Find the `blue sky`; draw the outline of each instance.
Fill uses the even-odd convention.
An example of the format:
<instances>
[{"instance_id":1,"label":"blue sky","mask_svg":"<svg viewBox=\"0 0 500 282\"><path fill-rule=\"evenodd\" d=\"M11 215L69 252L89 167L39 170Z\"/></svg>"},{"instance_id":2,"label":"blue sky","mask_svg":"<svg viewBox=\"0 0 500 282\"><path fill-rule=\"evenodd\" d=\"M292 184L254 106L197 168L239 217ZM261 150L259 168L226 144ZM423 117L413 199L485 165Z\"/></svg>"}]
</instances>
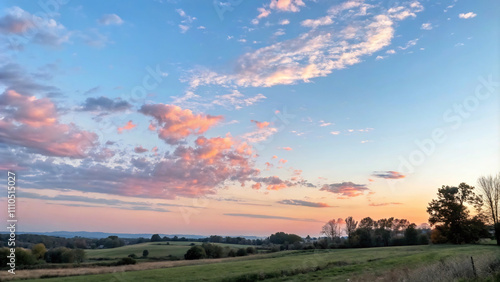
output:
<instances>
[{"instance_id":1,"label":"blue sky","mask_svg":"<svg viewBox=\"0 0 500 282\"><path fill-rule=\"evenodd\" d=\"M196 215L199 222L228 222L226 214L238 209L240 214L274 216L290 214L291 220L272 218L258 230L224 225L225 232L265 234L278 224L297 219L303 223L286 231L306 234L331 217L395 216L408 218L418 224L426 221L425 207L441 185L474 184L480 175L498 173L499 2L495 1L315 1L301 0L229 1L164 1L135 2L59 1L56 6L30 1L3 1L0 5L0 41L1 45L0 90L2 169L16 169L27 177L19 183L28 200L45 210L48 217L54 207L63 205L72 214L110 208L117 217L132 213L171 222L182 210L160 208L161 204L188 206L198 197L210 199L205 215ZM112 227L89 221L79 226L61 217L61 225L43 225L31 211L24 211L27 230L103 230ZM126 200L127 204L84 206L83 198L71 201L61 195ZM211 233L210 227L183 223L172 224L177 232ZM112 228L131 233L133 227L118 225ZM153 220L144 227L152 232L157 230ZM67 175L81 175L87 173L88 177L67 179ZM285 200L295 200L296 206L278 203ZM441 141L430 141L436 133ZM254 204L267 207L256 211ZM218 170L208 174L202 168ZM147 212L141 199L147 199ZM425 143L429 152L418 145ZM188 158L184 150L194 153ZM123 128L130 120L131 128Z\"/></svg>"}]
</instances>

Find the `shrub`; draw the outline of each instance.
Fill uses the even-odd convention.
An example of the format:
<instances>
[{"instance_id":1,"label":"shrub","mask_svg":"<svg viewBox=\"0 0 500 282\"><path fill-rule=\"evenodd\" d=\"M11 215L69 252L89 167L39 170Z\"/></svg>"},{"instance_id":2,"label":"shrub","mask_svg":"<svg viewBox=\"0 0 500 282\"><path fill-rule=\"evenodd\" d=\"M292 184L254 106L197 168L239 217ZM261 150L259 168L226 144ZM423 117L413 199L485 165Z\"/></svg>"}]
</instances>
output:
<instances>
[{"instance_id":1,"label":"shrub","mask_svg":"<svg viewBox=\"0 0 500 282\"><path fill-rule=\"evenodd\" d=\"M192 246L186 253L184 256L185 259L188 260L202 259L207 257L205 250L200 246Z\"/></svg>"},{"instance_id":2,"label":"shrub","mask_svg":"<svg viewBox=\"0 0 500 282\"><path fill-rule=\"evenodd\" d=\"M86 254L84 250L82 249L75 249L71 251L74 253L75 262L79 263L84 261Z\"/></svg>"},{"instance_id":3,"label":"shrub","mask_svg":"<svg viewBox=\"0 0 500 282\"><path fill-rule=\"evenodd\" d=\"M133 253L131 254L129 254L128 257L135 259L137 258L137 255Z\"/></svg>"},{"instance_id":4,"label":"shrub","mask_svg":"<svg viewBox=\"0 0 500 282\"><path fill-rule=\"evenodd\" d=\"M247 254L247 253L246 249L242 248L241 248L237 250L236 255L237 256L246 256Z\"/></svg>"},{"instance_id":5,"label":"shrub","mask_svg":"<svg viewBox=\"0 0 500 282\"><path fill-rule=\"evenodd\" d=\"M47 250L44 244L42 243L41 243L34 245L32 248L32 253L38 261L38 259L40 259L44 258L45 252L46 254Z\"/></svg>"},{"instance_id":6,"label":"shrub","mask_svg":"<svg viewBox=\"0 0 500 282\"><path fill-rule=\"evenodd\" d=\"M414 228L415 227L411 225L405 230L404 234L407 246L408 245L416 245L418 242L418 231Z\"/></svg>"},{"instance_id":7,"label":"shrub","mask_svg":"<svg viewBox=\"0 0 500 282\"><path fill-rule=\"evenodd\" d=\"M280 247L278 245L274 245L270 248L270 252L276 252L280 251Z\"/></svg>"},{"instance_id":8,"label":"shrub","mask_svg":"<svg viewBox=\"0 0 500 282\"><path fill-rule=\"evenodd\" d=\"M236 252L232 249L228 252L228 257L235 257L236 256Z\"/></svg>"},{"instance_id":9,"label":"shrub","mask_svg":"<svg viewBox=\"0 0 500 282\"><path fill-rule=\"evenodd\" d=\"M418 237L418 244L421 245L428 245L429 243L429 239L427 235L425 234L420 234Z\"/></svg>"},{"instance_id":10,"label":"shrub","mask_svg":"<svg viewBox=\"0 0 500 282\"><path fill-rule=\"evenodd\" d=\"M83 261L85 257L85 253L83 249L74 249L74 250L63 247L59 247L59 248L50 249L45 255L45 259L47 262L54 263L71 263L78 262L78 263Z\"/></svg>"},{"instance_id":11,"label":"shrub","mask_svg":"<svg viewBox=\"0 0 500 282\"><path fill-rule=\"evenodd\" d=\"M207 259L208 258L221 258L223 255L223 249L221 246L209 243L204 243L203 242L202 247L205 251Z\"/></svg>"},{"instance_id":12,"label":"shrub","mask_svg":"<svg viewBox=\"0 0 500 282\"><path fill-rule=\"evenodd\" d=\"M250 254L254 254L256 253L256 249L253 247L247 247L246 250L247 253Z\"/></svg>"},{"instance_id":13,"label":"shrub","mask_svg":"<svg viewBox=\"0 0 500 282\"><path fill-rule=\"evenodd\" d=\"M441 233L441 231L436 228L437 229L432 230L431 235L431 242L434 244L440 244L445 243L447 242L447 238Z\"/></svg>"},{"instance_id":14,"label":"shrub","mask_svg":"<svg viewBox=\"0 0 500 282\"><path fill-rule=\"evenodd\" d=\"M32 254L30 250L27 250L23 248L15 248L16 264L21 265L32 265L36 263L36 259L34 255Z\"/></svg>"},{"instance_id":15,"label":"shrub","mask_svg":"<svg viewBox=\"0 0 500 282\"><path fill-rule=\"evenodd\" d=\"M145 258L148 257L149 253L149 251L147 250L143 250L142 256Z\"/></svg>"},{"instance_id":16,"label":"shrub","mask_svg":"<svg viewBox=\"0 0 500 282\"><path fill-rule=\"evenodd\" d=\"M117 265L129 265L136 264L136 260L130 257L127 257L123 258L117 262Z\"/></svg>"}]
</instances>

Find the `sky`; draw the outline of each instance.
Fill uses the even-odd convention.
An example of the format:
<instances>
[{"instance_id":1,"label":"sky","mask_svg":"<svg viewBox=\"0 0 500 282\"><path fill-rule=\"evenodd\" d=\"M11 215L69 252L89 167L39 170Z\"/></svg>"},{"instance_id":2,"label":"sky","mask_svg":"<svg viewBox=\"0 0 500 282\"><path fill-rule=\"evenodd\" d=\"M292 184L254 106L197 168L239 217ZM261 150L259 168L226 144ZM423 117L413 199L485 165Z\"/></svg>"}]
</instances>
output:
<instances>
[{"instance_id":1,"label":"sky","mask_svg":"<svg viewBox=\"0 0 500 282\"><path fill-rule=\"evenodd\" d=\"M426 206L442 185L477 184L477 177L499 173L499 2L454 0L431 1L315 0L127 1L113 2L64 0L20 1L6 0L0 6L0 169L6 180L8 170L17 174L18 229L24 231L94 231L126 233L249 235L267 236L278 231L318 237L323 223L336 218L405 218L417 224L427 223ZM7 218L6 191L1 206L1 217Z\"/></svg>"}]
</instances>

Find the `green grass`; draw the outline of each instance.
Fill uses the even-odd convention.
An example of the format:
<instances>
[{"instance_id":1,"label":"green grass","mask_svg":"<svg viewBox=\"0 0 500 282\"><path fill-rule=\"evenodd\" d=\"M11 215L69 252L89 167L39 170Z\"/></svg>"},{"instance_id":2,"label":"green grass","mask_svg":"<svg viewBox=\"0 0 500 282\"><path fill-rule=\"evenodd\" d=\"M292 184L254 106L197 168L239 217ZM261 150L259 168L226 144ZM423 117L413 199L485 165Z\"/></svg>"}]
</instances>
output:
<instances>
[{"instance_id":1,"label":"green grass","mask_svg":"<svg viewBox=\"0 0 500 282\"><path fill-rule=\"evenodd\" d=\"M170 255L182 258L190 247L191 242L169 242L169 246L166 242L152 242L130 245L117 248L105 249L99 249L85 250L88 259L96 259L100 258L107 259L113 259L126 257L131 254L135 254L136 256L141 257L144 249L148 249L149 253L148 257L166 257ZM244 248L248 247L247 245L225 244L217 244L223 246L227 246L231 248ZM195 244L199 245L202 243L195 242Z\"/></svg>"},{"instance_id":2,"label":"green grass","mask_svg":"<svg viewBox=\"0 0 500 282\"><path fill-rule=\"evenodd\" d=\"M228 261L199 265L192 265L150 270L125 272L119 272L110 274L90 275L73 277L51 278L44 281L156 281L255 281L264 277L268 281L341 281L358 276L369 274L375 277L393 269L408 267L412 269L442 260L460 256L477 256L492 253L498 253L499 249L495 246L479 245L435 245L431 246L414 246L359 249L290 251L271 254L250 256L246 260Z\"/></svg>"}]
</instances>

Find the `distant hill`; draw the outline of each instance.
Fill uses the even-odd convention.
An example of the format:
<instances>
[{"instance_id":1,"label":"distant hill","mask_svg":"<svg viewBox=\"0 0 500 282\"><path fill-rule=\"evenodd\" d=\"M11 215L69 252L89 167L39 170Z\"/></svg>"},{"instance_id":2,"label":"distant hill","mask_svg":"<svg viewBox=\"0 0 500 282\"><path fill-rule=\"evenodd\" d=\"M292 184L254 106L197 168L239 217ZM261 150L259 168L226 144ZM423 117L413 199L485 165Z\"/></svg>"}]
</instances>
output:
<instances>
[{"instance_id":1,"label":"distant hill","mask_svg":"<svg viewBox=\"0 0 500 282\"><path fill-rule=\"evenodd\" d=\"M21 232L21 231L16 234L34 234L50 236L54 236L68 238L78 237L91 238L95 238L99 239L102 238L106 238L109 236L117 236L121 238L139 238L141 237L150 239L153 234L149 233L140 234L124 233L112 233L98 232L76 231L64 231L42 232ZM209 236L196 235L184 234L158 234L162 237L166 236L170 238L176 236L180 238L183 237L190 239L197 239L209 237ZM248 239L260 239L263 237L253 236L239 235L241 236L229 236L232 237L242 237ZM5 234L9 232L0 232L0 234Z\"/></svg>"}]
</instances>

